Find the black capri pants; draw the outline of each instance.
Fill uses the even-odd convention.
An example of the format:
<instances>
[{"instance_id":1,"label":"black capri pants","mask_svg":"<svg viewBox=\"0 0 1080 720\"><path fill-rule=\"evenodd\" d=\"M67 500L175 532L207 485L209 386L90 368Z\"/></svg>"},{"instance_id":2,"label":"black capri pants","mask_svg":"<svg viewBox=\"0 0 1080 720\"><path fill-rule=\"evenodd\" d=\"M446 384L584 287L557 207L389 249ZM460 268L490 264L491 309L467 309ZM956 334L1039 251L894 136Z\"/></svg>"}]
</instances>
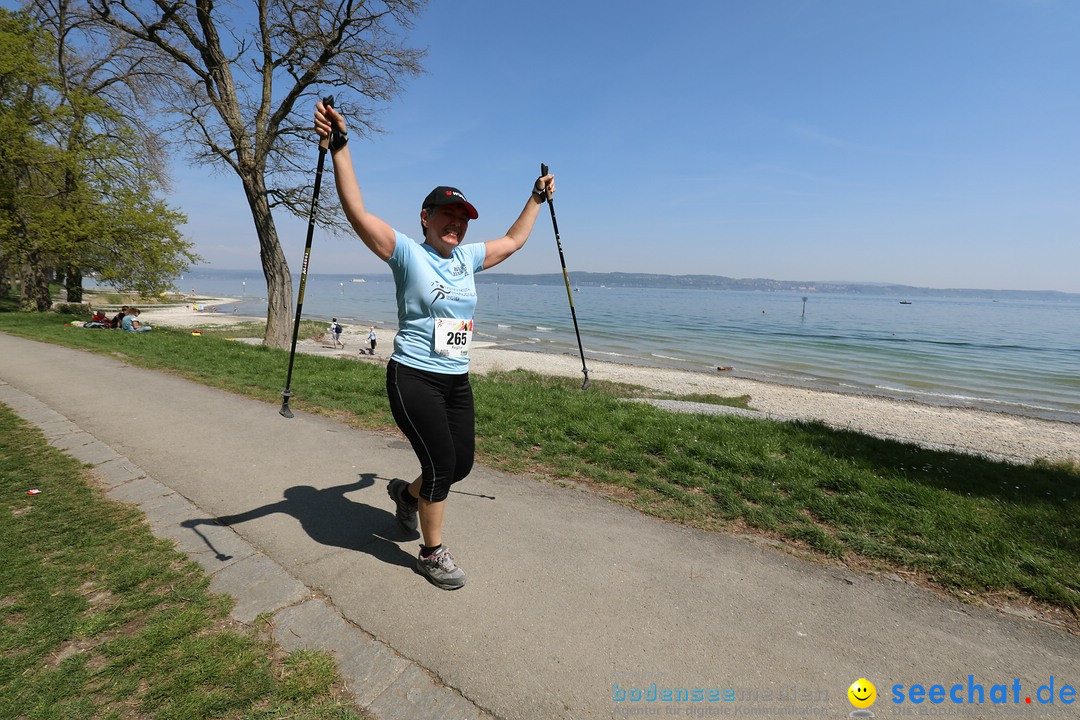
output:
<instances>
[{"instance_id":1,"label":"black capri pants","mask_svg":"<svg viewBox=\"0 0 1080 720\"><path fill-rule=\"evenodd\" d=\"M420 498L437 503L446 499L452 484L466 477L473 467L475 446L475 421L473 395L468 374L441 374L415 369L391 360L387 367L386 386L390 406L395 422L410 442L420 462L422 480Z\"/></svg>"}]
</instances>

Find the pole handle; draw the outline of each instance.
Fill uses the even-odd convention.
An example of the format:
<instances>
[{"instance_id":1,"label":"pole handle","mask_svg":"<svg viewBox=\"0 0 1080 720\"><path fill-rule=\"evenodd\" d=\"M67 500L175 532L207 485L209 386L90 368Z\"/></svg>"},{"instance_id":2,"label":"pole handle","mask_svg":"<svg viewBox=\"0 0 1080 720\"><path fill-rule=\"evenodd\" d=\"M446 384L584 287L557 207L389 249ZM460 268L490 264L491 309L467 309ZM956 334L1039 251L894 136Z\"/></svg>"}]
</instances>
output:
<instances>
[{"instance_id":1,"label":"pole handle","mask_svg":"<svg viewBox=\"0 0 1080 720\"><path fill-rule=\"evenodd\" d=\"M548 203L552 213L553 221L554 223L554 212L553 199L545 193L545 198ZM541 177L548 175L549 169L547 165L541 162ZM557 228L556 233L557 235Z\"/></svg>"},{"instance_id":2,"label":"pole handle","mask_svg":"<svg viewBox=\"0 0 1080 720\"><path fill-rule=\"evenodd\" d=\"M331 133L325 138L320 139L319 143L319 147L324 151L329 149L330 141L335 131L332 125ZM327 107L334 107L335 100L334 95L330 95L322 99L323 105Z\"/></svg>"}]
</instances>

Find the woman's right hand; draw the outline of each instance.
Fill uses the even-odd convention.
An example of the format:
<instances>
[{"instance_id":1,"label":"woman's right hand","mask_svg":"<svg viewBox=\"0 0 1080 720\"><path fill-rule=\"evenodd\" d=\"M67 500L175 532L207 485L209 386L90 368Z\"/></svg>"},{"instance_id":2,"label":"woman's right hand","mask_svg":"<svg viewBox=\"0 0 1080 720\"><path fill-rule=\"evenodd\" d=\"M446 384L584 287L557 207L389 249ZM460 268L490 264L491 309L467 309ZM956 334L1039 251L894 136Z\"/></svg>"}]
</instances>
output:
<instances>
[{"instance_id":1,"label":"woman's right hand","mask_svg":"<svg viewBox=\"0 0 1080 720\"><path fill-rule=\"evenodd\" d=\"M315 129L320 138L328 138L332 129L336 127L339 132L343 135L347 135L347 129L344 118L336 109L331 106L324 105L322 101L316 102L315 117Z\"/></svg>"}]
</instances>

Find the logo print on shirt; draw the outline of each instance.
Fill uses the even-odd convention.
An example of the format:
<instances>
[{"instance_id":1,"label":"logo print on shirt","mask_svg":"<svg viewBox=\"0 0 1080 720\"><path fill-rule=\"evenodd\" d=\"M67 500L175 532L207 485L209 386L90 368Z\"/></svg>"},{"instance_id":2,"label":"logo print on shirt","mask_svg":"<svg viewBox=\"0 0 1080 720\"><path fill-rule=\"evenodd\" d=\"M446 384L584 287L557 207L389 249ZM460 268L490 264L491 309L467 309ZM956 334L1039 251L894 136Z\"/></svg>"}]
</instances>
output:
<instances>
[{"instance_id":1,"label":"logo print on shirt","mask_svg":"<svg viewBox=\"0 0 1080 720\"><path fill-rule=\"evenodd\" d=\"M467 275L468 271L464 263L458 263L458 264L450 268L450 273L451 277L457 277Z\"/></svg>"},{"instance_id":2,"label":"logo print on shirt","mask_svg":"<svg viewBox=\"0 0 1080 720\"><path fill-rule=\"evenodd\" d=\"M448 297L451 289L437 282L434 282L432 293L433 295L432 304Z\"/></svg>"}]
</instances>

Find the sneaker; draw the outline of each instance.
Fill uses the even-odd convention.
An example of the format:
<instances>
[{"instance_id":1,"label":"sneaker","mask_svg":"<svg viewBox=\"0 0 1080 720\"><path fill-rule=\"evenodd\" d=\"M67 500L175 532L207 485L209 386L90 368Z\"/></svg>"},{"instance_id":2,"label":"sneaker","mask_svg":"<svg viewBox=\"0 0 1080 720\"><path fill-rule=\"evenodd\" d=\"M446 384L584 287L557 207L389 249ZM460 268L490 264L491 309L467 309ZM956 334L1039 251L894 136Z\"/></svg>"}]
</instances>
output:
<instances>
[{"instance_id":1,"label":"sneaker","mask_svg":"<svg viewBox=\"0 0 1080 720\"><path fill-rule=\"evenodd\" d=\"M418 555L416 565L417 571L428 579L431 583L444 590L453 590L462 587L466 581L466 573L457 566L448 548L443 546L425 558Z\"/></svg>"},{"instance_id":2,"label":"sneaker","mask_svg":"<svg viewBox=\"0 0 1080 720\"><path fill-rule=\"evenodd\" d=\"M418 501L412 498L408 491L409 484L405 481L400 479L394 479L387 485L387 491L390 497L394 501L396 508L395 517L403 528L411 532L416 532L418 525Z\"/></svg>"}]
</instances>

